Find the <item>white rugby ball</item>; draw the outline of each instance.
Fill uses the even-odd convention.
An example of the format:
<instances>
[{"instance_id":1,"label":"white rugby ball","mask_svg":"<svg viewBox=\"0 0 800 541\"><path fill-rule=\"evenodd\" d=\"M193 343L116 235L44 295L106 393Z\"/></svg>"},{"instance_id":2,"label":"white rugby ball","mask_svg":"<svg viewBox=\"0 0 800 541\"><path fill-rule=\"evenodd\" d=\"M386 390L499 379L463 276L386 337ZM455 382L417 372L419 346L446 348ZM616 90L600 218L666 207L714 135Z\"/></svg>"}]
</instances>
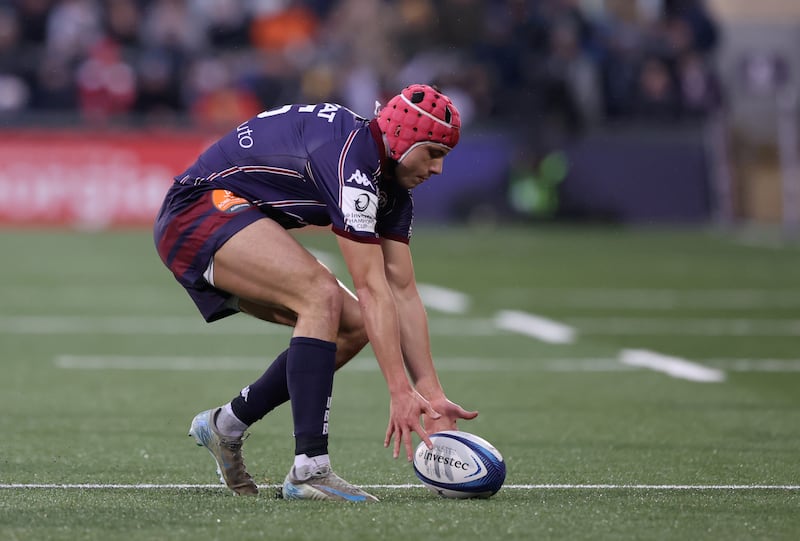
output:
<instances>
[{"instance_id":1,"label":"white rugby ball","mask_svg":"<svg viewBox=\"0 0 800 541\"><path fill-rule=\"evenodd\" d=\"M506 468L502 455L494 446L484 439L465 431L443 431L429 435L434 449L428 449L424 442L420 443L416 450L413 461L414 471L426 488L446 498L488 498L498 492L505 480Z\"/></svg>"}]
</instances>

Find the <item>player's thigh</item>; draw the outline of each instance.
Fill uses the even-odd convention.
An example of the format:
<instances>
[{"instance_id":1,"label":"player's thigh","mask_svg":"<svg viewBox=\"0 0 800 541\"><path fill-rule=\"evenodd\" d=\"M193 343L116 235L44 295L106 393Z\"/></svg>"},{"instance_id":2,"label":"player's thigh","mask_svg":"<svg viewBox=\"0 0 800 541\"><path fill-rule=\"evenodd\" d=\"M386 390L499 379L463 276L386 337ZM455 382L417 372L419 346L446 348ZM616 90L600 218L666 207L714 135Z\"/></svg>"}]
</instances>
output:
<instances>
[{"instance_id":1,"label":"player's thigh","mask_svg":"<svg viewBox=\"0 0 800 541\"><path fill-rule=\"evenodd\" d=\"M320 296L329 295L332 289L338 289L335 279L313 256L285 230L273 220L266 218L252 223L238 232L225 242L214 254L214 282L216 287L246 300L269 307L283 307L298 314Z\"/></svg>"}]
</instances>

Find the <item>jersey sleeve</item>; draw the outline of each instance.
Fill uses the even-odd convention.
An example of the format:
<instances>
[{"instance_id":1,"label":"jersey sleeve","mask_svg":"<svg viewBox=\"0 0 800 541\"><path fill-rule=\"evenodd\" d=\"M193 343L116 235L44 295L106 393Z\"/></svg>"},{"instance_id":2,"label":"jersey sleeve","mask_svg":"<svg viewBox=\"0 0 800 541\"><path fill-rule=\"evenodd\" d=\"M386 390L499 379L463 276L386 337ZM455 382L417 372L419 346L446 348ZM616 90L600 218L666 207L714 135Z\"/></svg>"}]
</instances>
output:
<instances>
[{"instance_id":1,"label":"jersey sleeve","mask_svg":"<svg viewBox=\"0 0 800 541\"><path fill-rule=\"evenodd\" d=\"M367 129L361 129L352 132L343 140L330 143L316 150L310 157L310 173L319 190L326 198L333 231L337 234L361 242L380 243L380 231L378 227L379 209L379 195L377 178L379 161Z\"/></svg>"},{"instance_id":2,"label":"jersey sleeve","mask_svg":"<svg viewBox=\"0 0 800 541\"><path fill-rule=\"evenodd\" d=\"M413 218L413 201L410 190L401 188L393 184L388 184L379 188L378 221L377 232L381 238L385 238L409 244L411 238Z\"/></svg>"}]
</instances>

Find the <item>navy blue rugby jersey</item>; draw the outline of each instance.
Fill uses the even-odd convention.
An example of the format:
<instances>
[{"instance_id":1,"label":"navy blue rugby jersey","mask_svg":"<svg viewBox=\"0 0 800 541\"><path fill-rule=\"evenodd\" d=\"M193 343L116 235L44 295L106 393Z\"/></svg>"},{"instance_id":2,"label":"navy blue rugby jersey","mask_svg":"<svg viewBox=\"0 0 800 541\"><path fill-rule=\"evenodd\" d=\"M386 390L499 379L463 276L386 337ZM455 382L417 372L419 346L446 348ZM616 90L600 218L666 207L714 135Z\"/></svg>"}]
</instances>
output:
<instances>
[{"instance_id":1,"label":"navy blue rugby jersey","mask_svg":"<svg viewBox=\"0 0 800 541\"><path fill-rule=\"evenodd\" d=\"M312 105L287 105L263 112L240 125L208 148L184 173L175 177L175 181L193 191L223 189L252 203L287 229L313 225L331 225L335 233L362 242L379 242L381 237L406 242L410 239L413 216L413 205L410 192L382 175L381 166L386 154L377 125L337 104L324 103Z\"/></svg>"}]
</instances>

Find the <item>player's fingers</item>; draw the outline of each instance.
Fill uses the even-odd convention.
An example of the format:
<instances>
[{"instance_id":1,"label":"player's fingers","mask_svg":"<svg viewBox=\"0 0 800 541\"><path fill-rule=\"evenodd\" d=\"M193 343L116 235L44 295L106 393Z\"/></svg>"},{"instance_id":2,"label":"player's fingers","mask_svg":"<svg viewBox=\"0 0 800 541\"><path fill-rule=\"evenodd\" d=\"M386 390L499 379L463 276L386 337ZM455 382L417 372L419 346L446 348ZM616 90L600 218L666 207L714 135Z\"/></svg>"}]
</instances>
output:
<instances>
[{"instance_id":1,"label":"player's fingers","mask_svg":"<svg viewBox=\"0 0 800 541\"><path fill-rule=\"evenodd\" d=\"M407 455L407 461L411 462L413 458L412 442L411 433L410 429L409 431L404 431L402 438L403 438L403 442L405 446Z\"/></svg>"},{"instance_id":2,"label":"player's fingers","mask_svg":"<svg viewBox=\"0 0 800 541\"><path fill-rule=\"evenodd\" d=\"M394 439L393 458L395 459L399 458L402 435L402 432L395 430L394 435Z\"/></svg>"},{"instance_id":3,"label":"player's fingers","mask_svg":"<svg viewBox=\"0 0 800 541\"><path fill-rule=\"evenodd\" d=\"M428 433L422 425L418 423L415 430L422 440L426 445L428 449L433 449L433 445Z\"/></svg>"},{"instance_id":4,"label":"player's fingers","mask_svg":"<svg viewBox=\"0 0 800 541\"><path fill-rule=\"evenodd\" d=\"M386 449L389 445L393 431L392 423L390 422L387 427L387 428L384 441L384 446Z\"/></svg>"},{"instance_id":5,"label":"player's fingers","mask_svg":"<svg viewBox=\"0 0 800 541\"><path fill-rule=\"evenodd\" d=\"M464 419L469 420L473 419L477 417L479 413L478 411L469 411L462 409L464 408L459 407L459 411L458 414L460 418Z\"/></svg>"}]
</instances>

